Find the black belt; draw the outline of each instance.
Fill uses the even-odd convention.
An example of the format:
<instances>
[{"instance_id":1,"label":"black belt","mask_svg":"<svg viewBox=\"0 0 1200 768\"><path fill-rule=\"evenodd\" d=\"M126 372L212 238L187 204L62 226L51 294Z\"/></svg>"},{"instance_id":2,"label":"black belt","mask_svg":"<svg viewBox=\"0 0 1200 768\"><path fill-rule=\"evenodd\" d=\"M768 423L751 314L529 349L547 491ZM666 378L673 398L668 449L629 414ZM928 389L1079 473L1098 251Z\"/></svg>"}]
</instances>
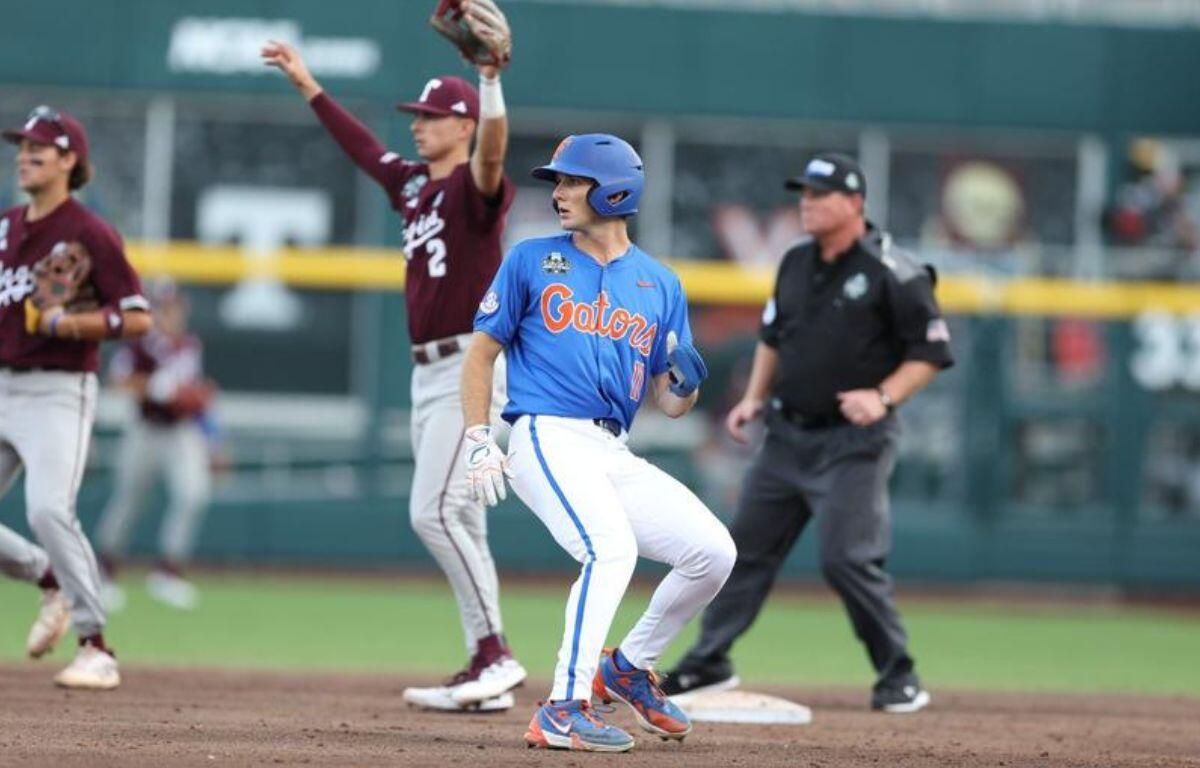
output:
<instances>
[{"instance_id":1,"label":"black belt","mask_svg":"<svg viewBox=\"0 0 1200 768\"><path fill-rule=\"evenodd\" d=\"M428 364L445 358L462 351L462 346L457 338L453 337L415 346L411 349L413 360L418 364Z\"/></svg>"},{"instance_id":2,"label":"black belt","mask_svg":"<svg viewBox=\"0 0 1200 768\"><path fill-rule=\"evenodd\" d=\"M620 437L623 428L621 424L618 420L610 418L594 418L593 423L612 434L615 437Z\"/></svg>"},{"instance_id":3,"label":"black belt","mask_svg":"<svg viewBox=\"0 0 1200 768\"><path fill-rule=\"evenodd\" d=\"M848 419L840 412L817 414L806 414L783 407L777 407L778 412L785 420L802 429L825 429L848 424Z\"/></svg>"}]
</instances>

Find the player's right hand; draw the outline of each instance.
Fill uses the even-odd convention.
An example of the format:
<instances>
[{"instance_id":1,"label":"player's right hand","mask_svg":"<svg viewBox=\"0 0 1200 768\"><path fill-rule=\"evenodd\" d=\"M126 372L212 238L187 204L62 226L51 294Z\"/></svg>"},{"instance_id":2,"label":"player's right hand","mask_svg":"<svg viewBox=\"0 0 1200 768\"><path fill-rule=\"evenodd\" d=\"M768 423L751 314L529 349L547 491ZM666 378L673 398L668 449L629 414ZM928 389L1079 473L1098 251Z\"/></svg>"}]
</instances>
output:
<instances>
[{"instance_id":1,"label":"player's right hand","mask_svg":"<svg viewBox=\"0 0 1200 768\"><path fill-rule=\"evenodd\" d=\"M738 442L745 443L749 442L749 437L743 429L744 425L760 416L764 407L764 400L746 398L737 403L728 414L726 421L726 428L730 435Z\"/></svg>"},{"instance_id":2,"label":"player's right hand","mask_svg":"<svg viewBox=\"0 0 1200 768\"><path fill-rule=\"evenodd\" d=\"M306 99L310 100L320 93L321 89L307 67L302 57L296 48L286 43L272 40L267 42L261 50L260 55L265 65L275 67L282 71Z\"/></svg>"},{"instance_id":3,"label":"player's right hand","mask_svg":"<svg viewBox=\"0 0 1200 768\"><path fill-rule=\"evenodd\" d=\"M505 455L493 438L491 427L487 425L477 425L466 429L464 437L464 461L466 465L468 482L472 499L484 501L489 506L494 506L506 498L505 476L511 476Z\"/></svg>"}]
</instances>

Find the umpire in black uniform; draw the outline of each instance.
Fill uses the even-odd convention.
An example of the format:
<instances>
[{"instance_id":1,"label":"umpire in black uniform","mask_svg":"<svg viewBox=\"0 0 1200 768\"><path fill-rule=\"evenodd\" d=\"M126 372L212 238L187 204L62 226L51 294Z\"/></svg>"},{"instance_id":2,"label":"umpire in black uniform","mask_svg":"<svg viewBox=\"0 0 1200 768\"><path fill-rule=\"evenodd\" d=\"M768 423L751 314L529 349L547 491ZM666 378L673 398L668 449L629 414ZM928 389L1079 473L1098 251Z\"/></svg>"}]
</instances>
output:
<instances>
[{"instance_id":1,"label":"umpire in black uniform","mask_svg":"<svg viewBox=\"0 0 1200 768\"><path fill-rule=\"evenodd\" d=\"M765 309L746 394L730 413L725 424L734 438L745 442L744 424L765 413L767 436L747 475L731 530L739 555L734 569L722 591L703 614L700 638L662 685L668 695L735 687L738 682L728 655L734 642L755 620L788 553L811 518L817 519L822 574L840 597L878 675L871 696L872 709L912 713L929 704L929 694L920 686L901 619L894 605L892 580L883 568L891 546L888 486L901 429L894 411L952 363L947 326L934 299L935 272L896 247L864 217L866 181L857 163L842 154L821 154L811 160L801 176L786 181L786 188L799 191L802 223L809 236L786 252L779 269L774 294Z\"/></svg>"}]
</instances>

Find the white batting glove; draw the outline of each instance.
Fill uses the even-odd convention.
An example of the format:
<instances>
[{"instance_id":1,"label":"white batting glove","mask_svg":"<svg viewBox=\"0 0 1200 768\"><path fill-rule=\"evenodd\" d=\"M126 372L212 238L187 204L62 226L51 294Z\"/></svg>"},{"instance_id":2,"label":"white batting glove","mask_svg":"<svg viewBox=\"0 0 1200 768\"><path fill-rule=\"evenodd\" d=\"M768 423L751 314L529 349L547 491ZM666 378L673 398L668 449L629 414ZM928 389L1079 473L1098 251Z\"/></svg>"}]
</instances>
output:
<instances>
[{"instance_id":1,"label":"white batting glove","mask_svg":"<svg viewBox=\"0 0 1200 768\"><path fill-rule=\"evenodd\" d=\"M485 501L488 506L494 506L506 498L505 476L511 476L506 457L492 436L492 428L487 425L477 425L467 428L464 437L464 461L466 465L468 482L472 498L477 501Z\"/></svg>"}]
</instances>

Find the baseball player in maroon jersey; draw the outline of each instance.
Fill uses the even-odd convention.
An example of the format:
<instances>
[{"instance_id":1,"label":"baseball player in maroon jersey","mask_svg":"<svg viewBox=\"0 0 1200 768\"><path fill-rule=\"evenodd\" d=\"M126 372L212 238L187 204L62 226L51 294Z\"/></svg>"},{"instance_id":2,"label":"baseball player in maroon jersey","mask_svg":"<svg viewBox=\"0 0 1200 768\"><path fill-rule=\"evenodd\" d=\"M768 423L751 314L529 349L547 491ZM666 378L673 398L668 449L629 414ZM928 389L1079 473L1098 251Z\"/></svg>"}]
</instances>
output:
<instances>
[{"instance_id":1,"label":"baseball player in maroon jersey","mask_svg":"<svg viewBox=\"0 0 1200 768\"><path fill-rule=\"evenodd\" d=\"M199 595L194 586L183 573L209 499L211 487L210 436L205 426L215 386L203 376L202 341L187 329L187 299L172 280L158 280L148 288L155 318L155 328L144 336L126 343L113 357L108 371L111 382L134 397L138 413L125 428L118 453L114 491L97 525L96 540L105 582L102 595L109 610L118 610L124 605L124 593L114 579L126 552L130 536L156 475L164 478L168 499L159 535L159 560L146 578L146 589L153 599L186 611L197 606Z\"/></svg>"},{"instance_id":2,"label":"baseball player in maroon jersey","mask_svg":"<svg viewBox=\"0 0 1200 768\"><path fill-rule=\"evenodd\" d=\"M501 234L515 189L504 173L508 129L497 67L480 65L480 91L458 77L438 76L426 82L417 100L398 105L400 110L414 114L410 128L420 161L409 161L384 147L373 134L320 87L293 46L271 41L261 51L264 61L284 72L343 150L386 191L393 208L404 217L407 315L415 365L412 378L412 436L416 467L410 498L411 525L449 579L458 604L470 660L466 668L439 687L406 689L406 701L430 709L508 709L513 702L510 690L521 683L527 673L511 654L502 633L496 569L486 540L486 507L471 497L464 473L458 467L463 427L459 398L462 353L471 337L474 313L501 262ZM503 371L494 380L503 388ZM498 407L492 421L499 423Z\"/></svg>"},{"instance_id":3,"label":"baseball player in maroon jersey","mask_svg":"<svg viewBox=\"0 0 1200 768\"><path fill-rule=\"evenodd\" d=\"M63 687L109 689L119 685L118 661L104 639L105 620L96 558L76 515L75 502L84 467L95 409L99 341L145 334L153 324L137 275L127 260L119 234L71 195L90 180L87 139L82 125L68 114L38 106L21 127L3 132L4 139L17 145L16 178L29 203L0 212L0 493L7 491L24 468L27 518L38 545L0 526L0 570L43 588L43 607L29 635L28 653L35 658L49 652L66 631L65 608L80 639L75 660L55 677L55 683ZM77 279L71 292L80 301L66 306L43 301L41 281L48 263L60 264L66 254L74 254Z\"/></svg>"}]
</instances>

